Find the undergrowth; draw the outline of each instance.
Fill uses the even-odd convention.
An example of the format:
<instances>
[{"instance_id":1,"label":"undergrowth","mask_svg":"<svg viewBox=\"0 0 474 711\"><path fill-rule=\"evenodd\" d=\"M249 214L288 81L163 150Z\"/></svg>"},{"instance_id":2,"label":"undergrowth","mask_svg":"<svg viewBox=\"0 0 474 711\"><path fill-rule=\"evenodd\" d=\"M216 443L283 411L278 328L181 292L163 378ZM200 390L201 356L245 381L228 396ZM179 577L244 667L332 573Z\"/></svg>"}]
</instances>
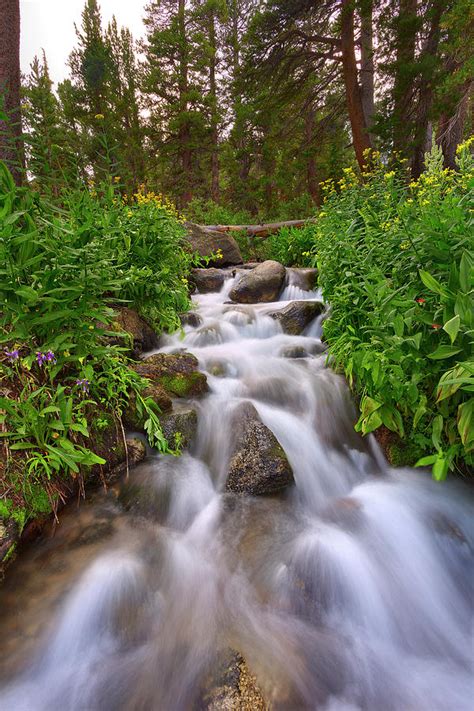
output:
<instances>
[{"instance_id":1,"label":"undergrowth","mask_svg":"<svg viewBox=\"0 0 474 711\"><path fill-rule=\"evenodd\" d=\"M126 348L110 344L117 333L111 330L118 305L130 305L144 315L157 330L175 330L179 325L178 314L189 307L187 276L193 257L180 246L184 231L175 209L160 196L139 190L134 196L122 196L116 181L66 193L53 205L28 187L18 188L4 165L0 165L0 442L2 457L0 475L0 516L15 518L21 527L28 516L54 509L61 491L60 481L77 479L92 466L106 463L95 452L90 430L97 430L109 415L119 420L132 394L141 413L150 443L162 451L167 450L154 401L142 395L148 382L130 369Z\"/></svg>"},{"instance_id":2,"label":"undergrowth","mask_svg":"<svg viewBox=\"0 0 474 711\"><path fill-rule=\"evenodd\" d=\"M458 171L443 169L441 153L435 148L427 158L427 169L417 181L408 182L403 167L390 170L382 165L378 156L372 156L374 166L362 182L350 168L337 186L330 182L325 185L326 199L313 232L313 264L318 266L320 283L324 297L331 305L331 313L323 327L333 366L344 372L360 401L360 417L356 428L366 435L383 425L399 435L413 452L418 465L430 465L435 479L445 479L449 470L467 471L473 463L474 432L473 287L474 246L473 241L473 209L474 161L471 153L473 138L458 148Z\"/></svg>"}]
</instances>

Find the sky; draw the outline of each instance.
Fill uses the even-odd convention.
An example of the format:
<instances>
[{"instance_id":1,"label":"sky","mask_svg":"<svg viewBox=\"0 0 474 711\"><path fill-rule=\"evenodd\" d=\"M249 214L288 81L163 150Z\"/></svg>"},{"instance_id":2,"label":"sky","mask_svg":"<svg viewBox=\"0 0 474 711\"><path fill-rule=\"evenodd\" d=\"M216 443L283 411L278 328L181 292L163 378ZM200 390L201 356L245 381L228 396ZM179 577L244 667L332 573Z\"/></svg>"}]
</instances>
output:
<instances>
[{"instance_id":1,"label":"sky","mask_svg":"<svg viewBox=\"0 0 474 711\"><path fill-rule=\"evenodd\" d=\"M63 80L68 74L67 59L75 43L74 23L80 24L84 0L20 0L21 24L21 67L23 72L27 73L34 56L45 50L52 80L56 82ZM146 0L100 0L100 4L104 27L115 13L119 25L128 26L135 38L142 36L144 28L142 21Z\"/></svg>"}]
</instances>

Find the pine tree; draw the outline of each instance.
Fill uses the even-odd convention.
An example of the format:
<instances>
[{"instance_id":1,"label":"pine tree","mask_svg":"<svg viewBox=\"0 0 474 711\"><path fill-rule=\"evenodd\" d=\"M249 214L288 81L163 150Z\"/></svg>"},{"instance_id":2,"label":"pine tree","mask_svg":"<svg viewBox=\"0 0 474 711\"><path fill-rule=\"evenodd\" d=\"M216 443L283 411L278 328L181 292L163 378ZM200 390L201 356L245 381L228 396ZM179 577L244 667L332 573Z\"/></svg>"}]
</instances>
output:
<instances>
[{"instance_id":1,"label":"pine tree","mask_svg":"<svg viewBox=\"0 0 474 711\"><path fill-rule=\"evenodd\" d=\"M155 0L146 7L146 17L147 39L144 45L145 57L143 88L146 94L148 107L150 111L150 137L153 149L159 155L155 172L163 187L173 195L181 206L189 202L205 181L204 159L206 152L207 135L206 116L204 97L206 93L202 67L202 47L197 40L196 16L191 7L183 0Z\"/></svg>"},{"instance_id":2,"label":"pine tree","mask_svg":"<svg viewBox=\"0 0 474 711\"><path fill-rule=\"evenodd\" d=\"M62 115L60 104L52 89L53 83L50 77L47 60L43 50L42 61L36 56L32 62L30 72L26 79L23 93L24 97L23 112L28 173L32 176L37 188L43 192L49 192L57 196L64 185L70 185L77 180L77 157L71 149L71 137Z\"/></svg>"}]
</instances>

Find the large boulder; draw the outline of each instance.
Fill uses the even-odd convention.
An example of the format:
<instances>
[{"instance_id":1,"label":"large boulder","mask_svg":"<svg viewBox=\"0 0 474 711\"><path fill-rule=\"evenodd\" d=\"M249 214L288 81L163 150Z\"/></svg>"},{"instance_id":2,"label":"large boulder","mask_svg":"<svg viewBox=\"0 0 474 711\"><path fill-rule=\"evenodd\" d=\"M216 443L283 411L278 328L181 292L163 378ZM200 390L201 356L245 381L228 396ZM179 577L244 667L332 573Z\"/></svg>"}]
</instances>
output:
<instances>
[{"instance_id":1,"label":"large boulder","mask_svg":"<svg viewBox=\"0 0 474 711\"><path fill-rule=\"evenodd\" d=\"M184 449L190 447L196 435L198 420L196 411L194 408L175 403L172 412L164 414L160 418L163 433L167 440L170 447L173 448L178 446Z\"/></svg>"},{"instance_id":2,"label":"large boulder","mask_svg":"<svg viewBox=\"0 0 474 711\"><path fill-rule=\"evenodd\" d=\"M244 493L256 495L271 494L281 491L294 482L293 473L285 453L275 436L262 422L254 406L249 402L244 402L237 409L234 416L236 436L229 464L226 489L238 493Z\"/></svg>"},{"instance_id":3,"label":"large boulder","mask_svg":"<svg viewBox=\"0 0 474 711\"><path fill-rule=\"evenodd\" d=\"M276 261L268 260L253 269L243 274L235 285L231 290L229 294L230 299L235 302L244 303L273 302L277 300L285 279L285 267Z\"/></svg>"},{"instance_id":4,"label":"large boulder","mask_svg":"<svg viewBox=\"0 0 474 711\"><path fill-rule=\"evenodd\" d=\"M282 309L269 313L268 315L279 322L284 332L291 335L299 335L314 318L322 313L324 306L321 302L311 301L296 301L289 304Z\"/></svg>"},{"instance_id":5,"label":"large boulder","mask_svg":"<svg viewBox=\"0 0 474 711\"><path fill-rule=\"evenodd\" d=\"M175 354L157 353L145 359L142 363L134 365L135 371L154 382L158 382L166 391L171 396L188 398L200 396L207 392L208 388L206 375L198 370L198 361L196 357L189 353L184 352Z\"/></svg>"},{"instance_id":6,"label":"large boulder","mask_svg":"<svg viewBox=\"0 0 474 711\"><path fill-rule=\"evenodd\" d=\"M185 222L186 232L185 239L191 251L198 254L203 257L208 257L212 254L221 255L209 260L209 266L220 267L237 265L242 263L242 257L237 243L233 237L229 234L208 229L190 222Z\"/></svg>"},{"instance_id":7,"label":"large boulder","mask_svg":"<svg viewBox=\"0 0 474 711\"><path fill-rule=\"evenodd\" d=\"M221 269L213 268L207 268L205 269L193 269L191 273L191 279L200 293L219 292L223 285L225 277L224 273Z\"/></svg>"},{"instance_id":8,"label":"large boulder","mask_svg":"<svg viewBox=\"0 0 474 711\"><path fill-rule=\"evenodd\" d=\"M153 349L158 346L158 338L155 332L149 324L135 311L127 307L121 307L116 309L116 316L111 326L108 326L109 330L125 333L129 335L132 347L132 352L135 357L139 357L142 353ZM116 342L120 345L124 345L124 341L119 338Z\"/></svg>"}]
</instances>

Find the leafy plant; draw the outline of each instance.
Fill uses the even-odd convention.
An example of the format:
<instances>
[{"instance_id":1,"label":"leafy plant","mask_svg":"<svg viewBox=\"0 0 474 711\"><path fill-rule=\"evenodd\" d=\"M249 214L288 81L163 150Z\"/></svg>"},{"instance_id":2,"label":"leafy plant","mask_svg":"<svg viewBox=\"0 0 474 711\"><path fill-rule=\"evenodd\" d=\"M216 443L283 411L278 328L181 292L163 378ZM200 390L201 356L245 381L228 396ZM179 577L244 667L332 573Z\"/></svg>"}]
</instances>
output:
<instances>
[{"instance_id":1,"label":"leafy plant","mask_svg":"<svg viewBox=\"0 0 474 711\"><path fill-rule=\"evenodd\" d=\"M408 445L418 452L418 465L431 465L435 479L444 479L451 468L471 466L473 459L474 435L473 410L474 363L472 355L474 317L473 304L473 225L472 198L474 183L474 163L470 150L472 139L458 148L458 171L444 170L436 148L427 158L427 170L418 180L408 183L403 168L387 170L376 155L372 156L373 170L362 183L350 168L338 185L330 182L325 185L326 199L314 231L313 262L318 265L324 297L332 304L331 317L325 322L324 332L334 366L342 369L359 398L361 412L357 427L364 435L383 425L405 439Z\"/></svg>"}]
</instances>

